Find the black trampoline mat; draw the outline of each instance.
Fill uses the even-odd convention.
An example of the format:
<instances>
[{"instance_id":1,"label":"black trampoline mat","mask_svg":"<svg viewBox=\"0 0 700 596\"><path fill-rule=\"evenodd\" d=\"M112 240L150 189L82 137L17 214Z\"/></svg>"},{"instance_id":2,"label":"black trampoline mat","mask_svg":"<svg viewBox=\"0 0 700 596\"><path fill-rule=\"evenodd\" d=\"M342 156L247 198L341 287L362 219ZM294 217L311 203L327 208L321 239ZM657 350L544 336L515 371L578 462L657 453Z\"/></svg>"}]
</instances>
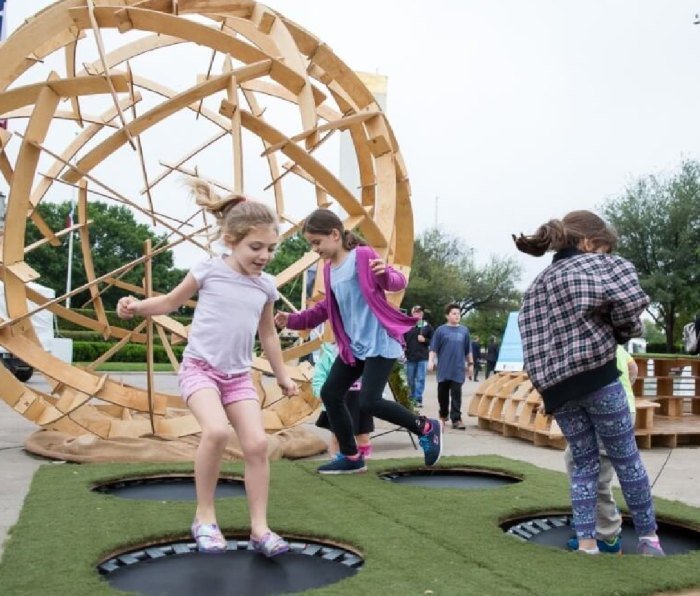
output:
<instances>
[{"instance_id":1,"label":"black trampoline mat","mask_svg":"<svg viewBox=\"0 0 700 596\"><path fill-rule=\"evenodd\" d=\"M453 488L467 490L471 489L492 488L504 486L519 482L520 478L484 471L450 470L441 469L433 471L429 470L420 470L391 473L382 475L383 479L400 484L420 486L434 488Z\"/></svg>"},{"instance_id":2,"label":"black trampoline mat","mask_svg":"<svg viewBox=\"0 0 700 596\"><path fill-rule=\"evenodd\" d=\"M567 542L574 534L569 524L569 518L563 517L539 518L517 524L516 528L512 528L508 531L536 544L551 546L567 550ZM700 532L681 526L659 521L658 526L658 534L662 547L667 555L683 554L700 549ZM636 554L638 539L630 519L624 519L622 529L622 548L623 554ZM526 534L530 534L529 539Z\"/></svg>"},{"instance_id":3,"label":"black trampoline mat","mask_svg":"<svg viewBox=\"0 0 700 596\"><path fill-rule=\"evenodd\" d=\"M189 476L168 476L166 477L154 477L127 479L98 486L93 489L98 492L112 495L127 499L169 501L196 501L196 495L194 478ZM238 479L220 479L216 487L215 498L225 498L245 496L245 490L243 481Z\"/></svg>"},{"instance_id":4,"label":"black trampoline mat","mask_svg":"<svg viewBox=\"0 0 700 596\"><path fill-rule=\"evenodd\" d=\"M271 559L247 549L247 542L229 541L229 550L220 554L203 554L195 551L193 544L184 543L148 549L120 556L99 567L111 587L146 596L260 596L296 593L334 583L356 574L363 559L345 550L313 544L293 544L290 552ZM169 548L172 554L165 554Z\"/></svg>"}]
</instances>

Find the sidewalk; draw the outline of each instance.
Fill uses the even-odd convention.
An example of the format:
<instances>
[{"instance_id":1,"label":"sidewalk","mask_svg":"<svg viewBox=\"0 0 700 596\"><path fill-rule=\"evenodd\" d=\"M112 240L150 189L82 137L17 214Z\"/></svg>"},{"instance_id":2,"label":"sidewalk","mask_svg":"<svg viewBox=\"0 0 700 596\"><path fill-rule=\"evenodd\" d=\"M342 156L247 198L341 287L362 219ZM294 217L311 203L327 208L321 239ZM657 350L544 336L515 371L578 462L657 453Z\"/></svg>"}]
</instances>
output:
<instances>
[{"instance_id":1,"label":"sidewalk","mask_svg":"<svg viewBox=\"0 0 700 596\"><path fill-rule=\"evenodd\" d=\"M0 478L4 479L0 485L0 555L8 531L16 522L33 475L41 464L51 465L50 460L35 457L25 452L22 447L25 438L37 428L0 401ZM524 440L503 437L494 432L484 431L477 427L476 419L464 417L467 430L446 429L443 454L456 456L496 454L513 459L522 460L547 469L564 472L563 452L555 449L537 447ZM700 479L700 447L680 447L675 449L661 448L640 451L652 483L654 495L700 507L700 493L697 489ZM409 434L397 430L374 440L374 459L415 457L422 459L422 451L414 450ZM436 384L434 374L427 378L423 413L430 417L437 417ZM175 375L163 374L155 376L156 390L176 392ZM469 400L478 383L467 381L464 387L463 412L466 412ZM145 375L137 374L124 379L126 383L138 386L145 386ZM393 426L376 419L376 433L391 430ZM326 438L328 433L309 422L306 427ZM41 386L41 381L32 381L32 385Z\"/></svg>"}]
</instances>

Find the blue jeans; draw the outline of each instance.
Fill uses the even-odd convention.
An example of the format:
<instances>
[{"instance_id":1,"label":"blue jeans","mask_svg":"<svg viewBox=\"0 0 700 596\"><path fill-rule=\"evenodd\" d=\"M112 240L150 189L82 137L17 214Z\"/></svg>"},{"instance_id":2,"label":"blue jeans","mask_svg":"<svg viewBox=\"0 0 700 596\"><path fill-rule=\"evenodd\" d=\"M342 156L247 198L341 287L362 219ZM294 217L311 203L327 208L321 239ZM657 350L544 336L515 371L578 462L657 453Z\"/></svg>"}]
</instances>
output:
<instances>
[{"instance_id":1,"label":"blue jeans","mask_svg":"<svg viewBox=\"0 0 700 596\"><path fill-rule=\"evenodd\" d=\"M423 396L425 385L425 380L427 368L427 360L422 360L420 361L407 361L406 364L407 379L410 391L411 399L420 404L422 404Z\"/></svg>"},{"instance_id":2,"label":"blue jeans","mask_svg":"<svg viewBox=\"0 0 700 596\"><path fill-rule=\"evenodd\" d=\"M573 461L570 479L573 515L578 539L594 538L596 534L596 512L600 466L599 440L604 447L617 475L638 536L646 536L656 533L656 521L649 480L636 445L633 424L624 390L618 380L578 400L566 403L552 413L569 444Z\"/></svg>"}]
</instances>

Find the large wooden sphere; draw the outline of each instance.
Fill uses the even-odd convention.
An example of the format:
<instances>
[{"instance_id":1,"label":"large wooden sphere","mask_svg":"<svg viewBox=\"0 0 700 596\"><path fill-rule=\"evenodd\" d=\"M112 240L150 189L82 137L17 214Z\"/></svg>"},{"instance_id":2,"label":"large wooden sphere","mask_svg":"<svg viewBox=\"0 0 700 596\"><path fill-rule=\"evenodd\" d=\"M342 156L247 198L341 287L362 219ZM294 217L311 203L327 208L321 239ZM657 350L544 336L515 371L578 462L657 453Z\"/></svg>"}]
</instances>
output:
<instances>
[{"instance_id":1,"label":"large wooden sphere","mask_svg":"<svg viewBox=\"0 0 700 596\"><path fill-rule=\"evenodd\" d=\"M152 389L150 359L147 391L119 383L106 375L68 365L42 349L31 323L32 302L63 318L117 340L151 343L155 332L167 343L186 339L187 330L168 317L156 317L136 332L107 323L99 292L108 284L119 284L119 273L144 263L148 283L148 260L127 262L113 271L95 271L90 255L89 201L96 199L129 206L144 221L171 235L169 247L205 253L211 251L212 221L200 213L176 179L195 174L212 181L222 191L246 192L276 207L286 237L296 232L304 215L319 206L334 208L393 264L408 273L413 247L413 224L406 171L389 123L366 85L325 43L267 6L251 1L203 0L61 0L29 19L0 46L0 117L9 118L9 132L0 130L0 171L9 188L1 262L8 318L0 323L0 344L35 368L50 382L46 394L19 382L0 366L0 395L13 409L41 426L75 434L92 433L101 437L155 435L181 436L199 431L177 395L160 394ZM32 280L41 283L41 273L25 264L27 219L32 219L51 246L65 242L65 231L51 229L35 209L42 200L50 200L57 189L80 200L76 225L96 314L93 319L63 307L65 295L50 301L27 286ZM291 427L318 406L308 390L309 368L294 367L294 376L305 388L299 399L280 399L277 388L258 380L268 430ZM338 150L327 151L340 134L349 135L357 160L361 188L347 188L335 173ZM316 265L317 255L309 253L278 276L278 287ZM313 345L287 351L290 362ZM267 362L256 359L256 370L267 371Z\"/></svg>"}]
</instances>

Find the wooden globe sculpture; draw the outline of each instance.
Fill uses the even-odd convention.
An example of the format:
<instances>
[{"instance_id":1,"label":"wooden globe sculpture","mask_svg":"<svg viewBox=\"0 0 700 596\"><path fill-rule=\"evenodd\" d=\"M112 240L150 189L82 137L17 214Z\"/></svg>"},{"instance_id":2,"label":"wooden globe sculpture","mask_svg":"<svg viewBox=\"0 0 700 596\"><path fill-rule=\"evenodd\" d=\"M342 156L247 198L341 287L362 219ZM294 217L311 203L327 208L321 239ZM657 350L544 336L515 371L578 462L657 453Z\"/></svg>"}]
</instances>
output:
<instances>
[{"instance_id":1,"label":"wooden globe sculpture","mask_svg":"<svg viewBox=\"0 0 700 596\"><path fill-rule=\"evenodd\" d=\"M0 322L0 345L42 374L50 387L45 393L22 383L0 365L0 396L14 410L42 427L75 436L89 434L101 438L149 436L184 437L200 430L179 396L154 391L152 346L157 335L177 368L171 345L186 340L188 329L168 316L151 317L133 329L109 323L100 294L111 285L140 296L151 295L151 258L163 251L185 246L202 258L212 252L213 220L200 211L183 188L182 178L196 175L214 184L222 192L246 192L274 206L282 223L283 239L296 234L305 214L320 206L334 209L393 265L408 274L413 244L413 223L406 170L388 121L365 84L326 44L266 5L251 1L205 0L60 0L25 22L0 47L0 118L8 118L9 130L0 130L0 169L9 189L0 263L8 317ZM96 271L90 253L90 203L93 199L130 207L138 219L168 235L166 244L145 248L143 256L108 271ZM283 398L276 385L263 379L269 367L263 357L255 360L256 379L268 431L290 428L313 412L318 404L309 391L310 367L292 365L320 342L299 340L284 355L303 391L294 399ZM42 349L30 317L43 310L116 341L112 349L86 368L69 365ZM82 251L88 284L50 300L32 289L30 282L41 282L41 271L26 264L24 257L39 245L60 246L72 230ZM147 390L126 385L94 370L130 341L147 344ZM328 164L337 163L337 150L324 160L324 141L348 133L355 151L361 188L347 188ZM59 189L64 197L77 196L77 219L68 230L51 229L36 207ZM278 288L316 267L318 256L310 251L276 276ZM93 317L65 308L66 296L90 290ZM143 267L143 288L125 284L119 277L136 267ZM215 182L212 164L221 159L232 182ZM29 219L44 237L29 246L24 242ZM253 185L255 175L266 182Z\"/></svg>"}]
</instances>

